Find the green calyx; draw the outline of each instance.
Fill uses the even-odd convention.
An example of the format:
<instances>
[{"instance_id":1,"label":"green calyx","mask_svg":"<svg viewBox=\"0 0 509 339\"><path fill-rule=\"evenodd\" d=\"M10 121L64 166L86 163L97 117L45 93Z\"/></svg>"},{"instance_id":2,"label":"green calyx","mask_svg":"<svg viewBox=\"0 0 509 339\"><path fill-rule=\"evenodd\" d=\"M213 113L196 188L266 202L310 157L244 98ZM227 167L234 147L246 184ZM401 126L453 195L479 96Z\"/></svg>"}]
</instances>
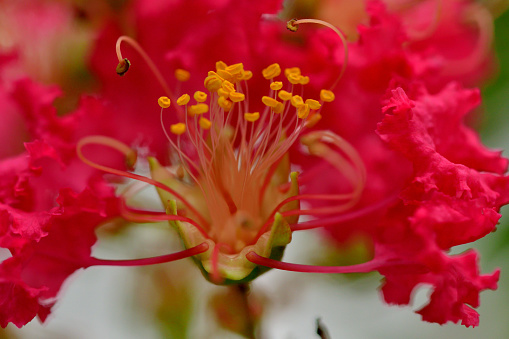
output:
<instances>
[{"instance_id":1,"label":"green calyx","mask_svg":"<svg viewBox=\"0 0 509 339\"><path fill-rule=\"evenodd\" d=\"M226 285L250 282L261 274L269 270L269 268L257 265L249 261L246 256L251 250L261 256L276 260L281 260L286 246L292 239L291 230L288 222L293 223L297 221L298 216L283 217L280 213L275 213L271 227L257 238L255 242L242 248L238 253L231 254L220 251L215 251L216 242L204 234L196 227L190 223L174 220L168 222L177 231L185 248L188 249L199 245L205 242L210 246L207 251L192 257L202 272L206 279L216 284ZM200 193L191 186L182 182L166 168L162 166L153 158L149 158L149 162L153 179L158 181L170 187L183 196L201 213L205 207L200 198ZM186 208L170 193L158 188L158 193L163 203L166 207L166 213L170 215L177 215L177 211ZM297 173L290 174L291 182L290 187L286 193L279 193L277 199L281 201L288 197L298 194ZM280 212L299 208L299 201L295 200L285 205ZM194 220L193 215L186 210L186 216Z\"/></svg>"}]
</instances>

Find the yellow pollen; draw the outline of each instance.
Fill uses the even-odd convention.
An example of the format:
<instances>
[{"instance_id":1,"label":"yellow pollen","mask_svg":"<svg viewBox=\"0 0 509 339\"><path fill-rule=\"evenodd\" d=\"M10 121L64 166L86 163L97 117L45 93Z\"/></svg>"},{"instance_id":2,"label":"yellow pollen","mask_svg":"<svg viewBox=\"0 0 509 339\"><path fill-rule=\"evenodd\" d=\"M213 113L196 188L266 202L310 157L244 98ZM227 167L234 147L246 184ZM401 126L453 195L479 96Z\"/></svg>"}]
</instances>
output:
<instances>
[{"instance_id":1,"label":"yellow pollen","mask_svg":"<svg viewBox=\"0 0 509 339\"><path fill-rule=\"evenodd\" d=\"M176 69L174 74L176 79L179 81L184 82L188 81L190 78L190 72L183 69Z\"/></svg>"},{"instance_id":2,"label":"yellow pollen","mask_svg":"<svg viewBox=\"0 0 509 339\"><path fill-rule=\"evenodd\" d=\"M203 92L199 91L196 91L193 96L196 101L200 103L201 103L205 102L207 98L207 94Z\"/></svg>"},{"instance_id":3,"label":"yellow pollen","mask_svg":"<svg viewBox=\"0 0 509 339\"><path fill-rule=\"evenodd\" d=\"M222 84L222 89L228 93L235 92L235 88L233 84L229 81L225 80Z\"/></svg>"},{"instance_id":4,"label":"yellow pollen","mask_svg":"<svg viewBox=\"0 0 509 339\"><path fill-rule=\"evenodd\" d=\"M199 120L199 124L201 128L205 130L209 130L211 127L211 122L207 118L201 117Z\"/></svg>"},{"instance_id":5,"label":"yellow pollen","mask_svg":"<svg viewBox=\"0 0 509 339\"><path fill-rule=\"evenodd\" d=\"M232 106L232 102L226 99L225 97L221 96L220 96L217 101L219 106L225 110L227 112L229 112Z\"/></svg>"},{"instance_id":6,"label":"yellow pollen","mask_svg":"<svg viewBox=\"0 0 509 339\"><path fill-rule=\"evenodd\" d=\"M280 75L281 73L281 69L279 65L280 64L274 63L269 66L262 71L262 74L264 78L269 80L274 78Z\"/></svg>"},{"instance_id":7,"label":"yellow pollen","mask_svg":"<svg viewBox=\"0 0 509 339\"><path fill-rule=\"evenodd\" d=\"M228 98L229 94L230 93L221 88L219 88L217 92L219 96L221 96L227 98Z\"/></svg>"},{"instance_id":8,"label":"yellow pollen","mask_svg":"<svg viewBox=\"0 0 509 339\"><path fill-rule=\"evenodd\" d=\"M210 75L205 78L204 83L205 88L211 92L215 92L219 89L220 89L222 85L222 81L219 77L218 75Z\"/></svg>"},{"instance_id":9,"label":"yellow pollen","mask_svg":"<svg viewBox=\"0 0 509 339\"><path fill-rule=\"evenodd\" d=\"M252 113L244 113L244 119L250 122L254 122L258 120L260 116L259 112L256 112Z\"/></svg>"},{"instance_id":10,"label":"yellow pollen","mask_svg":"<svg viewBox=\"0 0 509 339\"><path fill-rule=\"evenodd\" d=\"M227 64L222 61L218 61L217 63L216 61L216 70L225 70L227 68Z\"/></svg>"},{"instance_id":11,"label":"yellow pollen","mask_svg":"<svg viewBox=\"0 0 509 339\"><path fill-rule=\"evenodd\" d=\"M241 93L235 92L233 92L229 94L229 96L230 100L234 102L239 102L244 100L245 99L245 95Z\"/></svg>"},{"instance_id":12,"label":"yellow pollen","mask_svg":"<svg viewBox=\"0 0 509 339\"><path fill-rule=\"evenodd\" d=\"M335 97L334 93L332 91L323 89L320 92L320 99L325 102L330 102L334 101Z\"/></svg>"},{"instance_id":13,"label":"yellow pollen","mask_svg":"<svg viewBox=\"0 0 509 339\"><path fill-rule=\"evenodd\" d=\"M290 73L287 78L290 83L295 85L300 83L303 77L299 74L295 73Z\"/></svg>"},{"instance_id":14,"label":"yellow pollen","mask_svg":"<svg viewBox=\"0 0 509 339\"><path fill-rule=\"evenodd\" d=\"M176 102L178 104L176 105L182 106L186 105L190 100L190 96L188 94L184 94L178 98Z\"/></svg>"},{"instance_id":15,"label":"yellow pollen","mask_svg":"<svg viewBox=\"0 0 509 339\"><path fill-rule=\"evenodd\" d=\"M284 72L286 78L287 76L288 78L289 74L296 74L301 75L301 71L299 67L294 67L290 68L286 68Z\"/></svg>"},{"instance_id":16,"label":"yellow pollen","mask_svg":"<svg viewBox=\"0 0 509 339\"><path fill-rule=\"evenodd\" d=\"M304 104L302 97L298 95L294 95L291 99L291 103L294 107L298 108L300 106Z\"/></svg>"},{"instance_id":17,"label":"yellow pollen","mask_svg":"<svg viewBox=\"0 0 509 339\"><path fill-rule=\"evenodd\" d=\"M243 72L243 65L242 63L238 63L236 64L232 64L234 65L227 66L225 70L229 72L234 75L235 75L239 74Z\"/></svg>"},{"instance_id":18,"label":"yellow pollen","mask_svg":"<svg viewBox=\"0 0 509 339\"><path fill-rule=\"evenodd\" d=\"M321 104L317 101L313 99L307 99L305 102L305 104L309 105L309 108L313 110L316 110L320 108L321 106Z\"/></svg>"},{"instance_id":19,"label":"yellow pollen","mask_svg":"<svg viewBox=\"0 0 509 339\"><path fill-rule=\"evenodd\" d=\"M186 129L186 125L183 123L178 123L170 126L170 132L176 135L180 135L184 133L185 133Z\"/></svg>"},{"instance_id":20,"label":"yellow pollen","mask_svg":"<svg viewBox=\"0 0 509 339\"><path fill-rule=\"evenodd\" d=\"M308 116L310 111L309 106L308 104L302 104L304 105L300 105L297 109L297 113L299 118L304 119Z\"/></svg>"},{"instance_id":21,"label":"yellow pollen","mask_svg":"<svg viewBox=\"0 0 509 339\"><path fill-rule=\"evenodd\" d=\"M209 107L207 104L199 103L195 105L191 105L188 110L191 115L197 115L206 113L209 109Z\"/></svg>"},{"instance_id":22,"label":"yellow pollen","mask_svg":"<svg viewBox=\"0 0 509 339\"><path fill-rule=\"evenodd\" d=\"M262 102L267 106L270 107L275 108L279 102L275 99L267 96L263 96L262 98Z\"/></svg>"},{"instance_id":23,"label":"yellow pollen","mask_svg":"<svg viewBox=\"0 0 509 339\"><path fill-rule=\"evenodd\" d=\"M165 96L163 96L158 99L158 103L161 108L167 108L169 107L171 102L169 98Z\"/></svg>"},{"instance_id":24,"label":"yellow pollen","mask_svg":"<svg viewBox=\"0 0 509 339\"><path fill-rule=\"evenodd\" d=\"M292 97L292 93L286 92L288 91L281 90L278 94L278 96L281 100L286 101L290 100Z\"/></svg>"},{"instance_id":25,"label":"yellow pollen","mask_svg":"<svg viewBox=\"0 0 509 339\"><path fill-rule=\"evenodd\" d=\"M298 20L296 19L292 19L287 22L287 29L293 32L296 32L298 29L298 25L293 24Z\"/></svg>"},{"instance_id":26,"label":"yellow pollen","mask_svg":"<svg viewBox=\"0 0 509 339\"><path fill-rule=\"evenodd\" d=\"M230 82L235 80L232 79L234 79L233 75L229 72L225 70L217 70L217 74L224 79Z\"/></svg>"},{"instance_id":27,"label":"yellow pollen","mask_svg":"<svg viewBox=\"0 0 509 339\"><path fill-rule=\"evenodd\" d=\"M273 110L274 110L274 112L278 114L279 114L280 112L281 114L284 109L284 104L280 102L278 102L276 106L275 106Z\"/></svg>"},{"instance_id":28,"label":"yellow pollen","mask_svg":"<svg viewBox=\"0 0 509 339\"><path fill-rule=\"evenodd\" d=\"M283 86L282 82L273 82L270 84L270 88L273 90L280 90Z\"/></svg>"},{"instance_id":29,"label":"yellow pollen","mask_svg":"<svg viewBox=\"0 0 509 339\"><path fill-rule=\"evenodd\" d=\"M242 80L248 80L252 78L253 74L251 71L245 71Z\"/></svg>"},{"instance_id":30,"label":"yellow pollen","mask_svg":"<svg viewBox=\"0 0 509 339\"><path fill-rule=\"evenodd\" d=\"M310 78L307 76L302 76L302 78L301 78L299 83L302 85L306 85L310 82Z\"/></svg>"}]
</instances>

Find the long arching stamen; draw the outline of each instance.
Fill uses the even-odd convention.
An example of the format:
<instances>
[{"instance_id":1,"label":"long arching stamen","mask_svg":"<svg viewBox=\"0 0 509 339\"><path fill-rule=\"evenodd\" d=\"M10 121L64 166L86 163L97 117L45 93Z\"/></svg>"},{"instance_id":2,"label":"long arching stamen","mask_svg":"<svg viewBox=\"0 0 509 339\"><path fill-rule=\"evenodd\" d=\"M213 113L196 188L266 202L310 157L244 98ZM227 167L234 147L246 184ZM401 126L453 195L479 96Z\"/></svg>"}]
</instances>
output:
<instances>
[{"instance_id":1,"label":"long arching stamen","mask_svg":"<svg viewBox=\"0 0 509 339\"><path fill-rule=\"evenodd\" d=\"M166 94L173 100L175 98L167 83L155 64L142 47L133 39L127 36L122 36L117 39L116 46L116 52L119 63L118 68L122 68L122 72L116 72L122 75L126 73L130 66L128 59L122 56L121 47L121 43L124 42L128 43L131 46L138 52L147 64L152 72L155 76L158 81Z\"/></svg>"},{"instance_id":2,"label":"long arching stamen","mask_svg":"<svg viewBox=\"0 0 509 339\"><path fill-rule=\"evenodd\" d=\"M383 266L385 262L381 260L373 260L360 264L348 266L320 266L296 264L283 262L267 258L259 255L253 251L251 251L245 256L248 260L258 265L264 266L281 270L297 272L320 273L364 273L377 270ZM410 264L410 262L403 262L400 264Z\"/></svg>"},{"instance_id":3,"label":"long arching stamen","mask_svg":"<svg viewBox=\"0 0 509 339\"><path fill-rule=\"evenodd\" d=\"M337 78L330 88L331 92L334 89L342 77L346 69L348 61L348 48L346 39L344 35L341 31L331 24L325 21L316 19L293 19L287 22L287 28L293 32L297 31L299 24L312 23L321 25L329 28L333 30L337 34L341 41L343 45L344 51L344 59L342 67L340 72Z\"/></svg>"},{"instance_id":4,"label":"long arching stamen","mask_svg":"<svg viewBox=\"0 0 509 339\"><path fill-rule=\"evenodd\" d=\"M139 259L125 260L113 260L101 259L93 258L89 259L84 267L99 266L142 266L166 263L186 258L205 252L210 248L207 242L203 242L203 243L191 248L178 252L172 254L155 257Z\"/></svg>"},{"instance_id":5,"label":"long arching stamen","mask_svg":"<svg viewBox=\"0 0 509 339\"><path fill-rule=\"evenodd\" d=\"M322 218L299 223L290 225L291 231L298 231L307 230L329 226L337 226L344 222L353 220L362 217L379 210L388 206L393 202L397 200L397 196L391 196L378 202L360 209L350 212L339 215Z\"/></svg>"},{"instance_id":6,"label":"long arching stamen","mask_svg":"<svg viewBox=\"0 0 509 339\"><path fill-rule=\"evenodd\" d=\"M130 221L143 223L148 222L173 221L177 221L186 222L192 225L206 238L210 238L206 231L197 223L193 220L189 218L183 216L175 215L171 215L164 212L151 211L139 210L131 207L127 205L124 199L122 199L120 211L123 218Z\"/></svg>"},{"instance_id":7,"label":"long arching stamen","mask_svg":"<svg viewBox=\"0 0 509 339\"><path fill-rule=\"evenodd\" d=\"M94 162L85 157L83 154L82 148L86 145L94 144L107 146L117 150L125 155L128 162L131 166L134 165L136 153L126 145L115 139L103 136L88 136L79 140L76 147L77 155L83 162L92 167L108 173L129 178L148 183L164 190L170 193L183 203L184 203L189 210L197 216L201 223L208 224L206 220L187 200L174 190L160 182L147 177L101 165Z\"/></svg>"},{"instance_id":8,"label":"long arching stamen","mask_svg":"<svg viewBox=\"0 0 509 339\"><path fill-rule=\"evenodd\" d=\"M121 50L121 43L123 42L127 43L136 50L147 64L150 69L163 89L165 94L170 98L172 102L176 102L176 98L166 81L157 67L151 58L139 44L138 42L130 37L126 36L121 36L117 39L116 46L116 52L119 63L117 67L117 73L120 75L124 75L128 70L130 66L130 61L126 58L123 57ZM184 113L178 105L176 108L179 114L183 115Z\"/></svg>"}]
</instances>

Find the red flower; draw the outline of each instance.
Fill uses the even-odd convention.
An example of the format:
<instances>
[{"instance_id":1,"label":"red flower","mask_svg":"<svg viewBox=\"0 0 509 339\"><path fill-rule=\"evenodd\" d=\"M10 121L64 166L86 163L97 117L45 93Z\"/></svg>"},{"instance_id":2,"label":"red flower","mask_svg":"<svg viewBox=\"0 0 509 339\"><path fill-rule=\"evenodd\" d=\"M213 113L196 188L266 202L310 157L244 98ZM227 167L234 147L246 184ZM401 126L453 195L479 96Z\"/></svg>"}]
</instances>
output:
<instances>
[{"instance_id":1,"label":"red flower","mask_svg":"<svg viewBox=\"0 0 509 339\"><path fill-rule=\"evenodd\" d=\"M480 103L478 90L466 90L448 79L453 78L466 83L484 70L485 54L473 61L463 54L467 72L449 72L453 57L432 31L417 41L410 28L404 26L401 15L387 13L378 1L369 5L370 24L359 28L359 41L349 43L349 64L334 93L323 88L334 88L348 62L333 31L303 33L296 43L282 43L292 33L282 32L280 23L260 22L260 14L277 10L277 2L202 1L191 8L188 2L134 2L134 25L139 43L123 36L117 43L118 73L124 75L128 65L122 55L120 42L127 42L134 50L125 51L132 63L126 77L117 77L112 70L115 58L111 50L121 31L117 24L108 25L99 37L91 62L102 86L101 99L85 97L75 112L59 118L52 104L61 91L24 80L15 83L8 101L22 112L33 140L25 145L27 154L0 162L0 245L12 253L0 265L0 325L12 322L20 327L38 314L44 322L65 279L78 269L97 265L140 265L160 263L193 256L206 278L215 283L247 283L268 269L261 266L297 271L338 273L378 271L386 277L382 289L386 302L408 305L412 291L419 284L431 284L434 290L429 304L419 311L424 320L441 323L452 321L474 326L478 323L477 307L481 290L497 288L498 272L480 276L474 251L451 257L446 253L451 247L477 240L495 229L501 206L509 202L506 159L482 146L475 132L463 124L464 116ZM169 221L178 231L187 250L162 257L119 261L102 260L90 257L96 228L116 215L131 221ZM317 267L280 262L293 231L322 227L340 243L359 233L373 244L373 259L363 264L343 267ZM128 206L98 174L99 170L156 185L166 212L142 211ZM149 157L152 179L120 169L122 159L131 167L136 161L135 145L145 145L162 161ZM466 29L447 15L440 27L451 27L451 37L467 36L468 46L474 46ZM177 111L169 119L147 118L160 95L159 106ZM125 155L125 159L113 158L109 152L89 152L92 144L107 145ZM302 166L303 174L290 173L292 164ZM160 132L160 124L170 126L171 137ZM176 70L177 85L169 86L165 79L172 79ZM178 95L192 89L194 100ZM299 137L307 152L293 146ZM296 61L302 63L302 69L288 69ZM287 26L291 29L307 21L294 21ZM299 201L309 202L312 208L302 209ZM308 221L297 221L302 214L313 217ZM273 63L272 58L281 58L283 67ZM277 81L281 73L287 78L282 84ZM309 128L329 130L303 133ZM464 13L462 4L450 5ZM205 86L209 93L193 92ZM192 20L182 14L193 10ZM173 152L167 160L168 142ZM430 77L432 70L441 76ZM164 65L161 73L155 65Z\"/></svg>"}]
</instances>

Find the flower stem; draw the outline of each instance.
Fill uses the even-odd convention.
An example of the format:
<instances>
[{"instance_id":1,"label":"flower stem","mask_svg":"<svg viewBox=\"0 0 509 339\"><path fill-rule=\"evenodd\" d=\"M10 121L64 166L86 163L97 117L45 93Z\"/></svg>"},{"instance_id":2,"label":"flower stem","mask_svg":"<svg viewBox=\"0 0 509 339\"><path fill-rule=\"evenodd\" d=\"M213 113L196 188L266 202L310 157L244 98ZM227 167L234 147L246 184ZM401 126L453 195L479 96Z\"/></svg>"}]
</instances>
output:
<instances>
[{"instance_id":1,"label":"flower stem","mask_svg":"<svg viewBox=\"0 0 509 339\"><path fill-rule=\"evenodd\" d=\"M248 297L250 290L250 286L247 284L239 284L233 286L238 292L241 297L243 311L244 313L244 317L246 321L245 331L244 335L250 339L256 339L255 332L255 328L256 328L255 324L256 322L253 316Z\"/></svg>"}]
</instances>

